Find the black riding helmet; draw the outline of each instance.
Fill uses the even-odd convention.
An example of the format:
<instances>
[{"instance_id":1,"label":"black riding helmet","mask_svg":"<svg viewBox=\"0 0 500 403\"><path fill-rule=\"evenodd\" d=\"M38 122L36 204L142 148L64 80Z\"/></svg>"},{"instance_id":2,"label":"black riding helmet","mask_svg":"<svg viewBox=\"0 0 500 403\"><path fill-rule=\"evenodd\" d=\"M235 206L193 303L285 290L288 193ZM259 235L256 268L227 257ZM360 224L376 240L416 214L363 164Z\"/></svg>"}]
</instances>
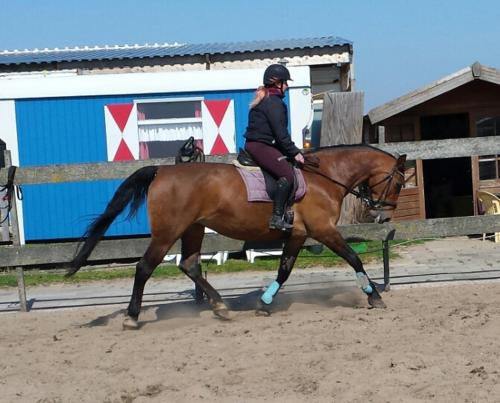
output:
<instances>
[{"instance_id":1,"label":"black riding helmet","mask_svg":"<svg viewBox=\"0 0 500 403\"><path fill-rule=\"evenodd\" d=\"M284 66L280 64L272 64L266 68L263 78L263 85L268 86L273 85L277 81L284 82L290 80L292 80L290 74L289 70Z\"/></svg>"}]
</instances>

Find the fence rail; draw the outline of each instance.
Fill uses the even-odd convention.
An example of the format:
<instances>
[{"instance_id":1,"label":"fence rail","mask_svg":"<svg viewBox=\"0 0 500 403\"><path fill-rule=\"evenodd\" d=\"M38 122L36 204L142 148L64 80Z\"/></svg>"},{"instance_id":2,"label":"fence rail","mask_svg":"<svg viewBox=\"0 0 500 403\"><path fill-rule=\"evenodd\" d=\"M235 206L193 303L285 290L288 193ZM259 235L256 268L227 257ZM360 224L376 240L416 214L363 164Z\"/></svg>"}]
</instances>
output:
<instances>
[{"instance_id":1,"label":"fence rail","mask_svg":"<svg viewBox=\"0 0 500 403\"><path fill-rule=\"evenodd\" d=\"M391 231L395 230L394 239L399 240L467 235L495 232L500 230L500 215L494 216L458 217L396 222L381 224L361 224L341 226L338 227L343 237L347 239L366 240L385 240ZM18 246L5 246L0 249L2 256L0 267L33 266L49 264L61 264L71 260L77 248L78 242L38 244ZM116 261L126 259L138 259L144 254L149 242L149 237L143 238L104 240L99 243L89 258L89 262L104 261ZM208 254L220 251L238 252L247 249L251 249L251 243L233 239L217 234L206 234L202 246L202 253ZM180 242L176 242L168 253L175 254L180 253ZM314 245L318 243L312 239L308 239L305 245Z\"/></svg>"},{"instance_id":2,"label":"fence rail","mask_svg":"<svg viewBox=\"0 0 500 403\"><path fill-rule=\"evenodd\" d=\"M491 216L459 217L410 221L380 224L363 224L338 227L344 238L380 240L386 241L395 229L395 239L413 239L478 234L500 231L500 215ZM34 167L20 167L17 172L14 183L18 185L40 184L119 179L126 177L141 167L149 165L174 165L174 158L167 158L141 161L121 162L105 162L89 164L68 164ZM75 252L77 244L73 242L47 244L43 245L19 245L16 208L11 213L12 227L14 231L14 245L0 246L0 267L16 267L20 300L22 310L27 310L23 271L23 267L69 262ZM373 146L392 153L406 153L409 160L466 157L481 155L500 154L500 136L490 137L378 144ZM90 257L90 261L140 258L147 247L148 237L135 239L105 240L100 243ZM207 253L214 253L218 251L241 251L246 243L215 234L207 234L203 243L202 252ZM234 154L223 156L207 156L207 162L229 163L235 158ZM0 169L0 185L7 182L7 169ZM170 252L179 254L180 246L177 242ZM317 244L312 240L307 240L306 245ZM10 157L7 153L6 163L10 161Z\"/></svg>"},{"instance_id":3,"label":"fence rail","mask_svg":"<svg viewBox=\"0 0 500 403\"><path fill-rule=\"evenodd\" d=\"M174 165L174 158L164 158L139 161L115 162L104 162L88 164L63 164L46 166L26 167L20 167L16 172L15 183L19 185L30 184L39 184L121 179L128 176L136 170L144 166L153 165ZM407 160L422 159L453 158L469 156L500 154L500 136L441 140L376 144L372 145L390 153L407 153ZM205 161L215 163L231 163L235 158L235 153L221 156L207 156ZM6 170L0 169L0 183L4 183L8 180Z\"/></svg>"}]
</instances>

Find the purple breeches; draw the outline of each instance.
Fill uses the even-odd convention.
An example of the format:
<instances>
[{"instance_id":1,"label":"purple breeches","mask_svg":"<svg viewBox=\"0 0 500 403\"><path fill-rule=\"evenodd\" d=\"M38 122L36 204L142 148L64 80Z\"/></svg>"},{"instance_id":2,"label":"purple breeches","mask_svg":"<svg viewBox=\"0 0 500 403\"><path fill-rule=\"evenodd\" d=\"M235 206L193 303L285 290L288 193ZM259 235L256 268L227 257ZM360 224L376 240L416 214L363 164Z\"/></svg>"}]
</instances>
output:
<instances>
[{"instance_id":1,"label":"purple breeches","mask_svg":"<svg viewBox=\"0 0 500 403\"><path fill-rule=\"evenodd\" d=\"M257 164L262 168L267 171L277 179L285 177L290 184L294 184L294 173L291 165L277 148L260 142L251 142L247 141L245 145L245 149L252 157Z\"/></svg>"}]
</instances>

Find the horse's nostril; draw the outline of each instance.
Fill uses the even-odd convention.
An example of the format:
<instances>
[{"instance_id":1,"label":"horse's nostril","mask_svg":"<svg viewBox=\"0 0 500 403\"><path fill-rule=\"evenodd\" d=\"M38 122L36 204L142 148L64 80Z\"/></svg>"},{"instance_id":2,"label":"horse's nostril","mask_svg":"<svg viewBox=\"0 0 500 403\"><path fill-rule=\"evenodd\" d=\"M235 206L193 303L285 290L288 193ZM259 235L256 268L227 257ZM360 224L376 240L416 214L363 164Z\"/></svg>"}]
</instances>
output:
<instances>
[{"instance_id":1,"label":"horse's nostril","mask_svg":"<svg viewBox=\"0 0 500 403\"><path fill-rule=\"evenodd\" d=\"M375 217L374 220L375 223L382 224L386 222L390 221L391 217L386 215L385 213L378 213L378 215L375 211L374 214L371 216Z\"/></svg>"}]
</instances>

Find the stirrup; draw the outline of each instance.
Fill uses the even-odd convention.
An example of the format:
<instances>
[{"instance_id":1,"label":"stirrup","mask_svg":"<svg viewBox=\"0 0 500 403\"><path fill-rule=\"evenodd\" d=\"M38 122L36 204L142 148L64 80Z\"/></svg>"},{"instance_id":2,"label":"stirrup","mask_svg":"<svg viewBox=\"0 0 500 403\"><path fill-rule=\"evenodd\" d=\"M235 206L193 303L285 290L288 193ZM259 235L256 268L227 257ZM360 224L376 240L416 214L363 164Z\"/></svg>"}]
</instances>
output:
<instances>
[{"instance_id":1,"label":"stirrup","mask_svg":"<svg viewBox=\"0 0 500 403\"><path fill-rule=\"evenodd\" d=\"M290 224L286 222L280 217L276 216L272 216L269 221L269 228L272 229L276 229L284 231L289 231L289 230L293 229L293 225Z\"/></svg>"}]
</instances>

